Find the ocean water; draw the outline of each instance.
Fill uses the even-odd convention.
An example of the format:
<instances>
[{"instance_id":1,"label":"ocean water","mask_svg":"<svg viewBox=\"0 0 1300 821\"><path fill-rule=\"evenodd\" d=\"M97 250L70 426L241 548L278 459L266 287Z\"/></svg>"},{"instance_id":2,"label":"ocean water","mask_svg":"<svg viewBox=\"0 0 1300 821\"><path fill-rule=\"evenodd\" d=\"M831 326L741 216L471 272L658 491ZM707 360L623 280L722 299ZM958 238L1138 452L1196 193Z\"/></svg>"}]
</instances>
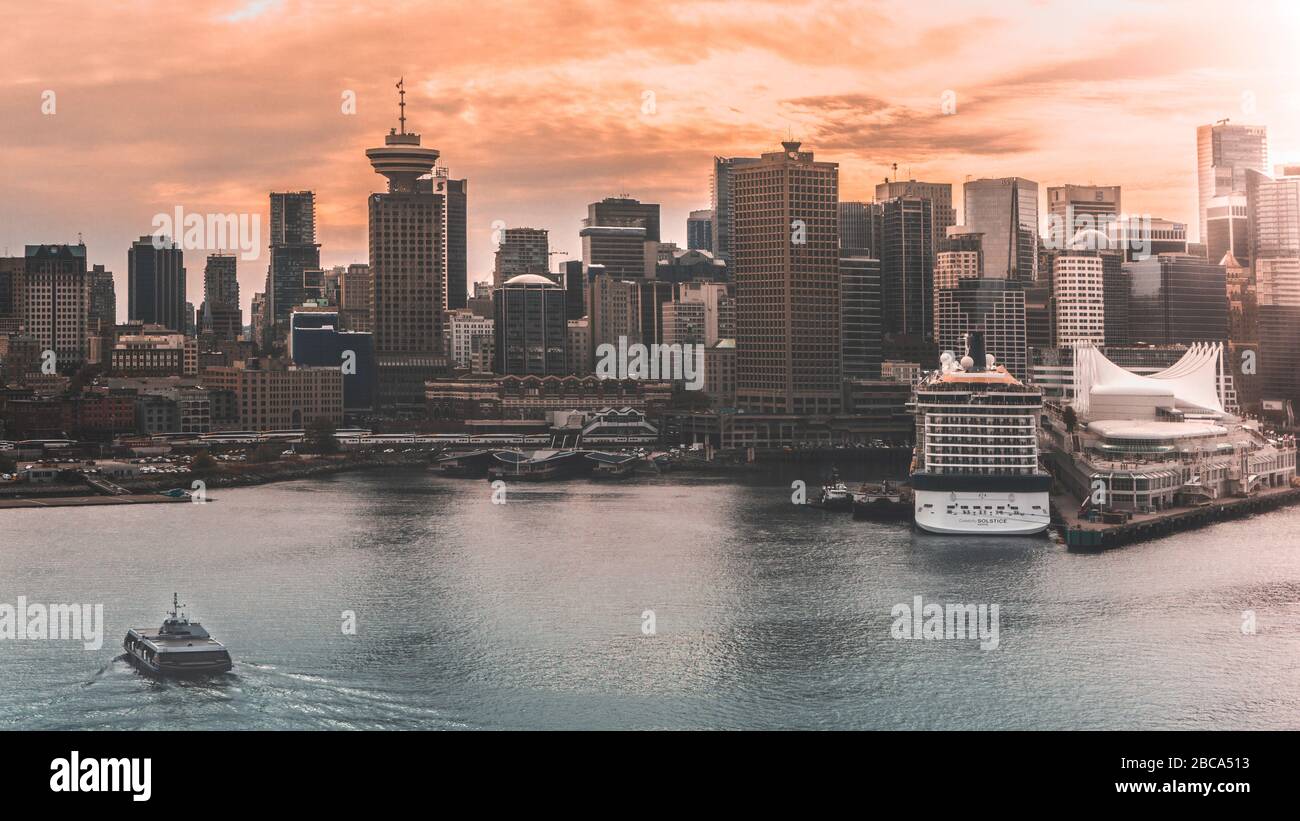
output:
<instances>
[{"instance_id":1,"label":"ocean water","mask_svg":"<svg viewBox=\"0 0 1300 821\"><path fill-rule=\"evenodd\" d=\"M1300 509L1285 510L1102 554L1073 554L1049 540L938 537L791 504L789 475L762 480L673 475L613 483L589 481L507 486L505 504L493 504L490 483L399 471L221 490L210 504L0 511L0 602L102 603L105 623L102 648L67 640L0 640L0 729L808 728L1007 729L1300 728ZM235 657L231 674L197 682L163 682L141 675L120 657L125 629L159 624L174 592ZM978 639L895 639L895 606L923 602L998 605L998 645L983 650ZM355 616L355 634L344 632L347 612Z\"/></svg>"}]
</instances>

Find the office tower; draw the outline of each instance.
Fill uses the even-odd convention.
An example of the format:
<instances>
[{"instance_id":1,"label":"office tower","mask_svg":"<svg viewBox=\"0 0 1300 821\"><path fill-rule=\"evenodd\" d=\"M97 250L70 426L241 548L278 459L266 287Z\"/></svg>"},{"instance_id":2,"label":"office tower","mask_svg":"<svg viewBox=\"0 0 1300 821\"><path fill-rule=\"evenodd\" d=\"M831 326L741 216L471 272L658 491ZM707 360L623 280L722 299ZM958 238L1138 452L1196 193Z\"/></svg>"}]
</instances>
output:
<instances>
[{"instance_id":1,"label":"office tower","mask_svg":"<svg viewBox=\"0 0 1300 821\"><path fill-rule=\"evenodd\" d=\"M661 242L659 258L653 279L678 283L697 281L706 281L724 283L729 280L729 273L725 263L706 250L673 250L665 256L663 252L664 246Z\"/></svg>"},{"instance_id":2,"label":"office tower","mask_svg":"<svg viewBox=\"0 0 1300 821\"><path fill-rule=\"evenodd\" d=\"M350 412L368 411L374 409L377 392L377 371L372 333L341 330L339 312L335 309L326 310L298 307L291 312L287 342L291 361L299 367L340 368L342 372L343 402L344 410Z\"/></svg>"},{"instance_id":3,"label":"office tower","mask_svg":"<svg viewBox=\"0 0 1300 821\"><path fill-rule=\"evenodd\" d=\"M805 415L837 412L841 406L839 316L838 203L838 164L815 160L813 152L800 150L800 142L782 142L783 151L763 154L760 161L731 168L734 221L733 275L737 297L737 403L744 409L761 413Z\"/></svg>"},{"instance_id":4,"label":"office tower","mask_svg":"<svg viewBox=\"0 0 1300 821\"><path fill-rule=\"evenodd\" d=\"M881 261L864 255L841 252L839 259L840 285L840 326L842 379L879 379L881 375L883 333L882 320Z\"/></svg>"},{"instance_id":5,"label":"office tower","mask_svg":"<svg viewBox=\"0 0 1300 821\"><path fill-rule=\"evenodd\" d=\"M945 236L948 228L956 224L956 213L953 203L951 184L922 182L914 180L886 180L875 187L875 199L878 203L891 199L901 198L929 200L932 204L933 236L932 247L937 248L939 243Z\"/></svg>"},{"instance_id":6,"label":"office tower","mask_svg":"<svg viewBox=\"0 0 1300 821\"><path fill-rule=\"evenodd\" d=\"M495 258L493 282L495 288L501 287L506 281L522 274L534 274L549 276L549 248L548 229L520 228L506 228L501 232L500 243L495 253Z\"/></svg>"},{"instance_id":7,"label":"office tower","mask_svg":"<svg viewBox=\"0 0 1300 821\"><path fill-rule=\"evenodd\" d=\"M468 296L467 249L467 179L451 179L446 167L437 167L435 171L436 191L444 196L443 225L446 280L444 291L445 308L452 310L466 307Z\"/></svg>"},{"instance_id":8,"label":"office tower","mask_svg":"<svg viewBox=\"0 0 1300 821\"><path fill-rule=\"evenodd\" d=\"M1013 280L978 278L962 278L951 287L936 290L937 340L940 349L957 353L965 350L966 333L983 330L986 350L1014 376L1023 380L1028 374L1028 340L1024 284Z\"/></svg>"},{"instance_id":9,"label":"office tower","mask_svg":"<svg viewBox=\"0 0 1300 821\"><path fill-rule=\"evenodd\" d=\"M647 253L647 246L656 244L647 241L646 228L639 226L607 226L587 225L580 230L582 246L582 262L589 281L594 275L591 269L598 266L602 271L618 278L643 278L652 277L657 264L655 252Z\"/></svg>"},{"instance_id":10,"label":"office tower","mask_svg":"<svg viewBox=\"0 0 1300 821\"><path fill-rule=\"evenodd\" d=\"M1121 190L1119 186L1089 186L1068 184L1063 186L1053 186L1047 188L1048 214L1049 218L1047 240L1053 249L1085 249L1098 250L1109 247L1111 228L1122 212L1121 201Z\"/></svg>"},{"instance_id":11,"label":"office tower","mask_svg":"<svg viewBox=\"0 0 1300 821\"><path fill-rule=\"evenodd\" d=\"M237 259L235 254L208 254L204 271L204 302L210 305L239 306L239 286L237 278Z\"/></svg>"},{"instance_id":12,"label":"office tower","mask_svg":"<svg viewBox=\"0 0 1300 821\"><path fill-rule=\"evenodd\" d=\"M113 274L102 265L96 264L86 273L90 290L89 299L88 328L90 333L97 333L102 329L116 324L116 295Z\"/></svg>"},{"instance_id":13,"label":"office tower","mask_svg":"<svg viewBox=\"0 0 1300 821\"><path fill-rule=\"evenodd\" d=\"M87 274L85 245L29 245L25 247L24 277L26 294L25 303L25 326L27 335L34 337L42 352L52 350L55 354L55 363L60 373L71 373L88 360L88 320L90 309L90 289Z\"/></svg>"},{"instance_id":14,"label":"office tower","mask_svg":"<svg viewBox=\"0 0 1300 821\"><path fill-rule=\"evenodd\" d=\"M1132 287L1130 273L1124 269L1125 256L1123 250L1111 249L1098 252L1102 263L1103 275L1103 304L1105 345L1110 346L1126 346L1130 344L1131 313L1130 304Z\"/></svg>"},{"instance_id":15,"label":"office tower","mask_svg":"<svg viewBox=\"0 0 1300 821\"><path fill-rule=\"evenodd\" d=\"M465 308L449 312L447 323L448 354L454 367L470 368L475 337L492 337L494 333L494 319L477 316Z\"/></svg>"},{"instance_id":16,"label":"office tower","mask_svg":"<svg viewBox=\"0 0 1300 821\"><path fill-rule=\"evenodd\" d=\"M626 338L629 344L641 342L640 305L641 292L639 286L640 279L622 279L606 273L601 268L597 267L587 272L592 275L589 284L588 314L591 344L594 350L604 344L617 345L620 337Z\"/></svg>"},{"instance_id":17,"label":"office tower","mask_svg":"<svg viewBox=\"0 0 1300 821\"><path fill-rule=\"evenodd\" d=\"M1208 259L1218 260L1230 255L1249 267L1251 262L1249 209L1245 192L1212 197L1203 210L1203 223L1205 227L1203 238L1207 248Z\"/></svg>"},{"instance_id":18,"label":"office tower","mask_svg":"<svg viewBox=\"0 0 1300 821\"><path fill-rule=\"evenodd\" d=\"M850 202L838 203L840 233L839 248L855 255L865 255L878 259L881 252L881 233L883 222L883 207L880 203Z\"/></svg>"},{"instance_id":19,"label":"office tower","mask_svg":"<svg viewBox=\"0 0 1300 821\"><path fill-rule=\"evenodd\" d=\"M955 288L959 280L982 277L982 235L974 233L967 233L962 226L950 226L947 230L947 236L941 240L935 257L932 287L935 293L932 303L935 311L934 328L938 327L938 292L943 289Z\"/></svg>"},{"instance_id":20,"label":"office tower","mask_svg":"<svg viewBox=\"0 0 1300 821\"><path fill-rule=\"evenodd\" d=\"M1033 349L1045 349L1054 348L1055 341L1054 314L1054 303L1051 284L1041 281L1025 286L1026 344Z\"/></svg>"},{"instance_id":21,"label":"office tower","mask_svg":"<svg viewBox=\"0 0 1300 821\"><path fill-rule=\"evenodd\" d=\"M676 284L669 282L664 282L652 279L644 279L637 282L640 293L639 300L639 319L641 330L641 341L647 345L664 343L663 316L663 306L671 301L676 296Z\"/></svg>"},{"instance_id":22,"label":"office tower","mask_svg":"<svg viewBox=\"0 0 1300 821\"><path fill-rule=\"evenodd\" d=\"M25 273L26 261L25 257L0 257L0 336L17 333L25 320Z\"/></svg>"},{"instance_id":23,"label":"office tower","mask_svg":"<svg viewBox=\"0 0 1300 821\"><path fill-rule=\"evenodd\" d=\"M1109 244L1112 249L1123 250L1125 262L1165 253L1190 253L1185 224L1157 217L1129 216L1112 222L1109 229Z\"/></svg>"},{"instance_id":24,"label":"office tower","mask_svg":"<svg viewBox=\"0 0 1300 821\"><path fill-rule=\"evenodd\" d=\"M566 352L568 341L568 327L565 311L565 291L545 276L534 274L521 274L510 279L494 292L494 339L495 353L494 372L503 375L563 375L567 373Z\"/></svg>"},{"instance_id":25,"label":"office tower","mask_svg":"<svg viewBox=\"0 0 1300 821\"><path fill-rule=\"evenodd\" d=\"M1300 175L1275 178L1249 169L1246 174L1246 198L1249 244L1249 260L1236 257L1247 266L1258 259L1300 258Z\"/></svg>"},{"instance_id":26,"label":"office tower","mask_svg":"<svg viewBox=\"0 0 1300 821\"><path fill-rule=\"evenodd\" d=\"M710 187L711 195L711 209L714 215L712 228L713 234L711 248L716 257L731 266L734 229L734 212L732 192L732 177L735 169L759 162L759 158L735 157L722 157L714 156L713 161L713 170Z\"/></svg>"},{"instance_id":27,"label":"office tower","mask_svg":"<svg viewBox=\"0 0 1300 821\"><path fill-rule=\"evenodd\" d=\"M1268 166L1267 129L1261 126L1234 125L1224 120L1216 124L1200 126L1197 130L1198 190L1199 195L1200 241L1209 245L1208 214L1213 200L1235 194L1244 194L1246 189L1246 171L1251 169L1266 173ZM1215 248L1210 248L1210 259L1215 260L1222 258L1222 252L1215 254ZM1223 202L1216 207L1227 207Z\"/></svg>"},{"instance_id":28,"label":"office tower","mask_svg":"<svg viewBox=\"0 0 1300 821\"><path fill-rule=\"evenodd\" d=\"M682 282L677 288L677 296L670 302L663 305L665 343L689 341L684 339L670 339L669 325L680 317L687 324L677 326L673 333L678 337L690 330L693 337L698 331L698 343L713 346L721 339L734 336L734 299L731 286L724 283L701 281ZM694 324L698 319L698 327Z\"/></svg>"},{"instance_id":29,"label":"office tower","mask_svg":"<svg viewBox=\"0 0 1300 821\"><path fill-rule=\"evenodd\" d=\"M165 238L143 236L131 246L128 252L128 320L158 325L177 332L184 332L188 323L185 316L186 294L186 274L183 262L183 252L178 245Z\"/></svg>"},{"instance_id":30,"label":"office tower","mask_svg":"<svg viewBox=\"0 0 1300 821\"><path fill-rule=\"evenodd\" d=\"M1105 344L1105 283L1103 262L1099 253L1092 251L1073 251L1055 256L1052 276L1055 311L1055 346L1062 347L1078 342L1090 342L1099 346Z\"/></svg>"},{"instance_id":31,"label":"office tower","mask_svg":"<svg viewBox=\"0 0 1300 821\"><path fill-rule=\"evenodd\" d=\"M582 319L568 319L568 340L566 353L567 361L567 371L572 374L580 376L590 375L593 368L593 351L591 342L590 325L589 319L585 315Z\"/></svg>"},{"instance_id":32,"label":"office tower","mask_svg":"<svg viewBox=\"0 0 1300 821\"><path fill-rule=\"evenodd\" d=\"M1130 334L1132 344L1188 344L1201 341L1220 342L1227 339L1226 273L1223 266L1191 255L1163 254L1158 256L1125 264L1124 268L1132 277L1130 308L1132 318Z\"/></svg>"},{"instance_id":33,"label":"office tower","mask_svg":"<svg viewBox=\"0 0 1300 821\"><path fill-rule=\"evenodd\" d=\"M314 193L310 191L293 192L271 192L270 197L270 258L266 292L269 305L269 318L277 337L284 336L292 309L302 304L305 298L303 287L305 270L320 268L320 246L316 242Z\"/></svg>"},{"instance_id":34,"label":"office tower","mask_svg":"<svg viewBox=\"0 0 1300 821\"><path fill-rule=\"evenodd\" d=\"M375 171L387 178L387 192L369 196L369 266L373 305L372 321L376 353L381 362L386 356L434 356L442 354L442 313L444 280L443 198L435 193L429 177L440 154L436 149L420 147L420 135L405 131L404 89L398 127L385 136L385 145L365 151ZM384 387L381 373L381 394Z\"/></svg>"},{"instance_id":35,"label":"office tower","mask_svg":"<svg viewBox=\"0 0 1300 821\"><path fill-rule=\"evenodd\" d=\"M713 213L710 209L690 211L687 222L687 249L692 250L703 250L712 252Z\"/></svg>"},{"instance_id":36,"label":"office tower","mask_svg":"<svg viewBox=\"0 0 1300 821\"><path fill-rule=\"evenodd\" d=\"M581 260L566 260L561 265L561 282L566 292L566 314L571 320L582 317L587 315L586 304L586 284L583 273L583 264Z\"/></svg>"},{"instance_id":37,"label":"office tower","mask_svg":"<svg viewBox=\"0 0 1300 821\"><path fill-rule=\"evenodd\" d=\"M339 306L341 327L346 330L369 331L372 327L372 298L370 273L368 264L349 264L339 279Z\"/></svg>"},{"instance_id":38,"label":"office tower","mask_svg":"<svg viewBox=\"0 0 1300 821\"><path fill-rule=\"evenodd\" d=\"M615 197L588 204L588 216L585 225L598 226L639 226L646 230L646 240L657 244L660 240L660 205L652 203L643 203L636 199L625 197Z\"/></svg>"},{"instance_id":39,"label":"office tower","mask_svg":"<svg viewBox=\"0 0 1300 821\"><path fill-rule=\"evenodd\" d=\"M1037 280L1038 226L1038 183L1021 178L1008 178L971 180L964 185L964 222L969 232L983 233L984 273L985 277L1013 279L1025 282Z\"/></svg>"},{"instance_id":40,"label":"office tower","mask_svg":"<svg viewBox=\"0 0 1300 821\"><path fill-rule=\"evenodd\" d=\"M663 327L663 345L705 345L706 308L704 302L674 300L662 305Z\"/></svg>"},{"instance_id":41,"label":"office tower","mask_svg":"<svg viewBox=\"0 0 1300 821\"><path fill-rule=\"evenodd\" d=\"M1259 259L1256 269L1258 304L1258 367L1261 397L1264 409L1275 411L1286 409L1300 401L1300 356L1296 355L1297 330L1300 326L1300 259L1291 258Z\"/></svg>"},{"instance_id":42,"label":"office tower","mask_svg":"<svg viewBox=\"0 0 1300 821\"><path fill-rule=\"evenodd\" d=\"M882 202L883 210L881 268L883 300L883 325L886 336L904 336L919 340L933 340L933 286L934 266L932 218L932 201L923 199L903 198Z\"/></svg>"}]
</instances>

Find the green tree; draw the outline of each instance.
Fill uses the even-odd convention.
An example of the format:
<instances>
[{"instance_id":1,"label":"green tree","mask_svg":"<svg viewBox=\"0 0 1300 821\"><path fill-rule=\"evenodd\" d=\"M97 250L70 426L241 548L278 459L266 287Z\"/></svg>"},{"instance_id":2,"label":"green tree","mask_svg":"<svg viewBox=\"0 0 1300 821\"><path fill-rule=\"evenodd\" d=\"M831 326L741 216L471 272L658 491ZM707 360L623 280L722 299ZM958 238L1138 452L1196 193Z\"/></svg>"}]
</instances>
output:
<instances>
[{"instance_id":1,"label":"green tree","mask_svg":"<svg viewBox=\"0 0 1300 821\"><path fill-rule=\"evenodd\" d=\"M338 452L339 446L335 437L336 428L332 421L327 418L312 419L305 427L304 434L305 443L310 451L321 454L332 454Z\"/></svg>"},{"instance_id":2,"label":"green tree","mask_svg":"<svg viewBox=\"0 0 1300 821\"><path fill-rule=\"evenodd\" d=\"M267 442L258 446L249 454L248 461L251 463L264 463L277 461L280 457L281 450L281 446L274 443Z\"/></svg>"},{"instance_id":3,"label":"green tree","mask_svg":"<svg viewBox=\"0 0 1300 821\"><path fill-rule=\"evenodd\" d=\"M219 469L219 463L206 449L196 454L191 463L191 471L195 473L210 473Z\"/></svg>"}]
</instances>

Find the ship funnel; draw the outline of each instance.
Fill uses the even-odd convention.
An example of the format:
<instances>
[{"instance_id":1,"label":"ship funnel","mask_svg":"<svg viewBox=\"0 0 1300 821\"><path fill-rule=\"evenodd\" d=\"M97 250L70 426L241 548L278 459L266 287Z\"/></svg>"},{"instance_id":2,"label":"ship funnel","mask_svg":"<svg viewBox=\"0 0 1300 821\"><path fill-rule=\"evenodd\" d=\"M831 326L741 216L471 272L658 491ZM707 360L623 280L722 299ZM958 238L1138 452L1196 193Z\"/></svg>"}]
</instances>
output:
<instances>
[{"instance_id":1,"label":"ship funnel","mask_svg":"<svg viewBox=\"0 0 1300 821\"><path fill-rule=\"evenodd\" d=\"M987 363L984 335L983 331L969 331L966 338L967 346L967 355L973 362L973 367L966 369L972 371L986 371Z\"/></svg>"}]
</instances>

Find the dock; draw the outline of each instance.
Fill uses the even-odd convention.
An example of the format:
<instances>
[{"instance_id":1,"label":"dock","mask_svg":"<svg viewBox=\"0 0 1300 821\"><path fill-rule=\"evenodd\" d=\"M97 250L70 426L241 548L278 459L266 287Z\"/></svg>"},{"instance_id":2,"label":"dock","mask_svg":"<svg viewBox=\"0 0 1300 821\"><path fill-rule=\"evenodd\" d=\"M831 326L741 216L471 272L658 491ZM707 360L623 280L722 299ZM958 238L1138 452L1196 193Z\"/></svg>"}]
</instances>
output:
<instances>
[{"instance_id":1,"label":"dock","mask_svg":"<svg viewBox=\"0 0 1300 821\"><path fill-rule=\"evenodd\" d=\"M174 498L157 494L141 494L134 495L55 497L7 498L0 498L0 509L42 508L118 505L131 504L135 505L186 502L191 502L191 498L185 497Z\"/></svg>"},{"instance_id":2,"label":"dock","mask_svg":"<svg viewBox=\"0 0 1300 821\"><path fill-rule=\"evenodd\" d=\"M1052 527L1060 533L1068 549L1081 551L1103 550L1160 538L1179 532L1200 528L1222 521L1237 519L1300 503L1300 488L1293 487L1262 492L1250 497L1215 500L1203 506L1171 509L1148 514L1134 514L1129 522L1117 524L1096 523L1080 519L1072 513L1079 503L1067 496L1053 495L1054 521Z\"/></svg>"}]
</instances>

